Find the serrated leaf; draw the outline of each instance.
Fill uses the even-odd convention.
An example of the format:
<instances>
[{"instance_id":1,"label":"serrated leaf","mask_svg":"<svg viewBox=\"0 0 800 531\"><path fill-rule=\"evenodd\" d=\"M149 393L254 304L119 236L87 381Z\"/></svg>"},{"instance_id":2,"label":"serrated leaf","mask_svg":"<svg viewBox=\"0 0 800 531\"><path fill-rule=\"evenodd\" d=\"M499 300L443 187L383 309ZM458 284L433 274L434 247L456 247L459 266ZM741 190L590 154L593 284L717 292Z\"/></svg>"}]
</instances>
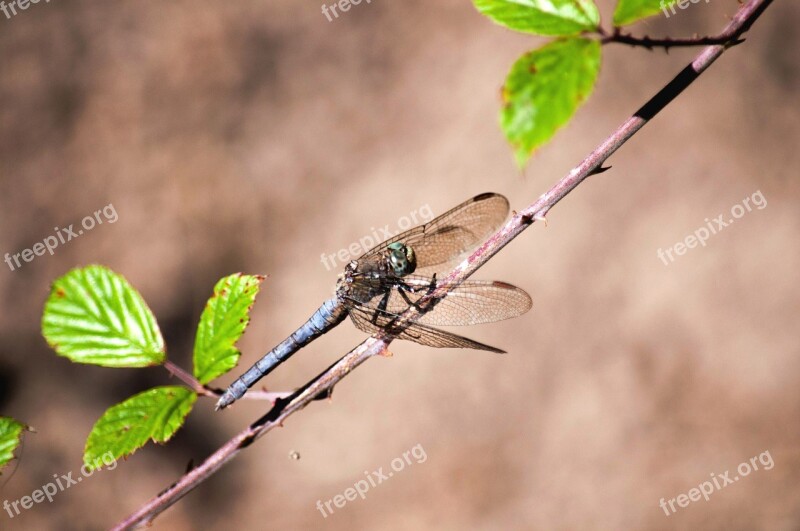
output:
<instances>
[{"instance_id":1,"label":"serrated leaf","mask_svg":"<svg viewBox=\"0 0 800 531\"><path fill-rule=\"evenodd\" d=\"M600 66L601 50L600 43L594 40L579 38L569 38L555 41L522 56L512 67L506 79L503 91L504 106L501 112L501 126L507 138L514 148L517 163L522 167L535 149L550 139L560 127L566 123L591 92L595 83Z\"/></svg>"},{"instance_id":2,"label":"serrated leaf","mask_svg":"<svg viewBox=\"0 0 800 531\"><path fill-rule=\"evenodd\" d=\"M164 342L154 316L138 292L120 275L103 266L90 266L72 270L54 282L44 308L42 332L46 340L57 353L75 362L111 367L141 367L162 364L165 359Z\"/></svg>"},{"instance_id":3,"label":"serrated leaf","mask_svg":"<svg viewBox=\"0 0 800 531\"><path fill-rule=\"evenodd\" d=\"M618 26L627 25L662 11L667 17L667 10L678 1L676 0L619 0L616 6L613 17L613 25Z\"/></svg>"},{"instance_id":4,"label":"serrated leaf","mask_svg":"<svg viewBox=\"0 0 800 531\"><path fill-rule=\"evenodd\" d=\"M14 452L21 443L21 435L26 426L9 417L0 417L0 470L14 458Z\"/></svg>"},{"instance_id":5,"label":"serrated leaf","mask_svg":"<svg viewBox=\"0 0 800 531\"><path fill-rule=\"evenodd\" d=\"M213 295L206 304L199 323L194 348L194 375L200 383L205 384L235 367L241 354L235 346L249 323L249 311L255 300L263 277L239 274L222 278L215 286Z\"/></svg>"},{"instance_id":6,"label":"serrated leaf","mask_svg":"<svg viewBox=\"0 0 800 531\"><path fill-rule=\"evenodd\" d=\"M599 12L593 0L473 0L474 4L479 11L490 18L495 22L510 29L533 34L553 36L568 36L594 30L599 26L600 18Z\"/></svg>"},{"instance_id":7,"label":"serrated leaf","mask_svg":"<svg viewBox=\"0 0 800 531\"><path fill-rule=\"evenodd\" d=\"M83 460L87 467L94 469L109 455L116 459L130 455L143 446L150 440L159 443L167 442L181 426L198 397L193 391L181 386L166 386L153 388L138 394L108 409L94 425L87 439Z\"/></svg>"}]
</instances>

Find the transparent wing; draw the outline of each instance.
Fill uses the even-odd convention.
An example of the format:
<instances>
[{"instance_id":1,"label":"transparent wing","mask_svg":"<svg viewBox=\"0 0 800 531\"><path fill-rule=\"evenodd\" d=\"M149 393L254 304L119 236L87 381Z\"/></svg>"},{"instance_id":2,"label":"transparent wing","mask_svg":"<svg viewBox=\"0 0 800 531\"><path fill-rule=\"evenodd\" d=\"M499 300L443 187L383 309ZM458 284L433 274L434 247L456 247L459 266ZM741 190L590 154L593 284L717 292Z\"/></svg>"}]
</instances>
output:
<instances>
[{"instance_id":1,"label":"transparent wing","mask_svg":"<svg viewBox=\"0 0 800 531\"><path fill-rule=\"evenodd\" d=\"M371 309L361 306L357 306L350 309L350 317L357 328L370 334L385 330L394 334L399 339L409 340L423 345L440 348L465 348L488 351L498 353L505 353L505 351L470 339L424 325L417 322L410 325L401 331L393 330L393 325L398 316L379 310Z\"/></svg>"},{"instance_id":2,"label":"transparent wing","mask_svg":"<svg viewBox=\"0 0 800 531\"><path fill-rule=\"evenodd\" d=\"M438 301L433 309L420 317L418 323L436 326L461 326L494 322L516 317L527 312L532 307L532 300L525 291L513 285L497 281L467 280L451 291L443 298ZM377 296L363 304L368 308L379 309L391 314L400 314L437 286L432 279L418 276L407 276L397 280L384 280L392 284L383 296Z\"/></svg>"},{"instance_id":3,"label":"transparent wing","mask_svg":"<svg viewBox=\"0 0 800 531\"><path fill-rule=\"evenodd\" d=\"M359 258L359 262L381 261L383 252L390 243L401 242L411 247L416 255L418 272L422 272L426 269L454 262L467 252L471 250L496 231L506 218L509 211L509 204L506 198L501 195L493 193L486 193L476 196L425 224L410 229L387 240L368 251Z\"/></svg>"}]
</instances>

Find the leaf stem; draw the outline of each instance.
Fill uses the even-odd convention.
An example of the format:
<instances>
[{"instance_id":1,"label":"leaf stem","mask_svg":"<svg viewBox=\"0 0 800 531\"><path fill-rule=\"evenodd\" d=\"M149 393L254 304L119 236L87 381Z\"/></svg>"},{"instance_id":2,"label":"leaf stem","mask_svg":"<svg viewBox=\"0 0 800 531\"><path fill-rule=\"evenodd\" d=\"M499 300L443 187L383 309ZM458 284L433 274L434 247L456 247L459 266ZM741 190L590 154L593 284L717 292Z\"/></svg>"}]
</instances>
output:
<instances>
[{"instance_id":1,"label":"leaf stem","mask_svg":"<svg viewBox=\"0 0 800 531\"><path fill-rule=\"evenodd\" d=\"M203 396L208 396L212 397L216 396L212 390L203 385L196 379L182 368L176 365L167 359L164 363L165 369L184 383L197 394Z\"/></svg>"},{"instance_id":2,"label":"leaf stem","mask_svg":"<svg viewBox=\"0 0 800 531\"><path fill-rule=\"evenodd\" d=\"M165 369L180 380L196 393L201 396L209 397L216 400L223 394L222 390L209 387L201 383L184 369L168 360L166 360L164 364ZM274 405L277 400L285 398L291 395L291 392L269 392L265 390L250 390L242 397L245 399L268 401Z\"/></svg>"}]
</instances>

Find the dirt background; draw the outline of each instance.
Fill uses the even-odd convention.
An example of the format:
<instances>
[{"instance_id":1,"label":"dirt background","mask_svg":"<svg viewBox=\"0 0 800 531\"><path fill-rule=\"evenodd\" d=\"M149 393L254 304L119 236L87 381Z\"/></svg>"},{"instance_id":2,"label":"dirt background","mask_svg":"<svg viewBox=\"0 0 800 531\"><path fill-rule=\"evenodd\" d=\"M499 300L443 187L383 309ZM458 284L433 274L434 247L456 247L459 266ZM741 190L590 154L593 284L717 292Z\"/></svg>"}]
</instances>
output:
<instances>
[{"instance_id":1,"label":"dirt background","mask_svg":"<svg viewBox=\"0 0 800 531\"><path fill-rule=\"evenodd\" d=\"M613 170L588 181L551 212L549 227L535 225L476 275L524 286L534 297L534 310L517 320L463 330L466 335L508 349L508 356L393 344L394 358L371 360L339 385L331 402L315 403L254 446L156 521L153 529L799 529L800 525L800 349L797 332L800 258L798 65L800 4L775 1L740 47L732 50L610 160ZM238 271L269 274L241 347L247 367L302 322L332 290L337 274L319 259L428 204L436 215L479 192L500 191L519 209L534 200L687 63L696 50L653 51L606 46L600 80L591 99L521 175L497 126L500 85L513 60L542 41L495 26L464 0L363 3L330 23L321 13L321 2L96 1L36 3L10 20L0 15L0 253L16 253L111 202L119 216L15 271L0 266L0 410L33 426L15 475L0 488L0 499L12 501L29 494L57 474L78 473L85 437L105 408L151 386L172 382L163 369L117 370L72 364L49 349L38 331L42 307L51 281L73 267L100 262L123 274L140 290L160 322L172 361L189 368L195 324L217 278ZM165 487L265 410L250 401L218 415L204 398L174 440L166 446L150 445L124 461L12 519L0 511L1 529L100 529L108 527ZM266 381L275 390L297 387L365 337L348 323L311 345ZM715 33L738 8L735 1L713 0L635 26L638 35ZM768 202L666 267L656 250L669 247L759 190ZM667 517L658 504L765 452L775 461L773 469L758 471ZM427 456L324 519L316 507L419 444ZM610 20L613 3L602 1L603 20Z\"/></svg>"}]
</instances>

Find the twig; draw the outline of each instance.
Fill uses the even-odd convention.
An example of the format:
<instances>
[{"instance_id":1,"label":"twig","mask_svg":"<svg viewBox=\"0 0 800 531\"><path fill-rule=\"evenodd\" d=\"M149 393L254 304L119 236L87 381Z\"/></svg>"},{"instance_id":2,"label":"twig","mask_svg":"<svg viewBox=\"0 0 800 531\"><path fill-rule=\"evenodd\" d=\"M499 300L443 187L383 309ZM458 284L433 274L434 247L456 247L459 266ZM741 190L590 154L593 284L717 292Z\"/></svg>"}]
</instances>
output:
<instances>
[{"instance_id":1,"label":"twig","mask_svg":"<svg viewBox=\"0 0 800 531\"><path fill-rule=\"evenodd\" d=\"M623 44L638 47L643 47L649 50L656 48L664 48L667 52L670 48L677 47L690 47L699 46L722 45L729 47L743 42L743 40L733 38L727 31L717 36L694 37L688 38L652 38L648 36L640 37L636 37L630 34L622 33L621 28L615 28L613 33L609 34L599 27L598 32L603 37L599 40L604 44L612 43Z\"/></svg>"},{"instance_id":2,"label":"twig","mask_svg":"<svg viewBox=\"0 0 800 531\"><path fill-rule=\"evenodd\" d=\"M707 47L668 84L620 126L587 157L534 203L515 215L497 232L447 276L436 290L419 300L423 313L435 304L435 299L442 297L473 273L525 229L537 220L544 220L549 210L586 178L602 170L602 164L653 117L676 97L716 60L728 46L728 42ZM197 467L185 475L176 483L152 499L116 526L115 530L128 529L151 523L153 519L214 473L243 449L321 395L328 396L339 381L369 358L384 353L392 339L386 331L369 338L288 398L278 400L270 412L234 437ZM728 35L733 44L752 24L773 0L748 0L739 10L721 35ZM397 325L402 327L414 322L421 313L413 307L404 312Z\"/></svg>"},{"instance_id":3,"label":"twig","mask_svg":"<svg viewBox=\"0 0 800 531\"><path fill-rule=\"evenodd\" d=\"M289 392L272 392L264 390L254 390L250 389L247 394L251 397L241 397L245 399L268 401L274 405L278 400L287 398L295 393ZM223 391L215 389L213 395L216 400L223 395Z\"/></svg>"}]
</instances>

